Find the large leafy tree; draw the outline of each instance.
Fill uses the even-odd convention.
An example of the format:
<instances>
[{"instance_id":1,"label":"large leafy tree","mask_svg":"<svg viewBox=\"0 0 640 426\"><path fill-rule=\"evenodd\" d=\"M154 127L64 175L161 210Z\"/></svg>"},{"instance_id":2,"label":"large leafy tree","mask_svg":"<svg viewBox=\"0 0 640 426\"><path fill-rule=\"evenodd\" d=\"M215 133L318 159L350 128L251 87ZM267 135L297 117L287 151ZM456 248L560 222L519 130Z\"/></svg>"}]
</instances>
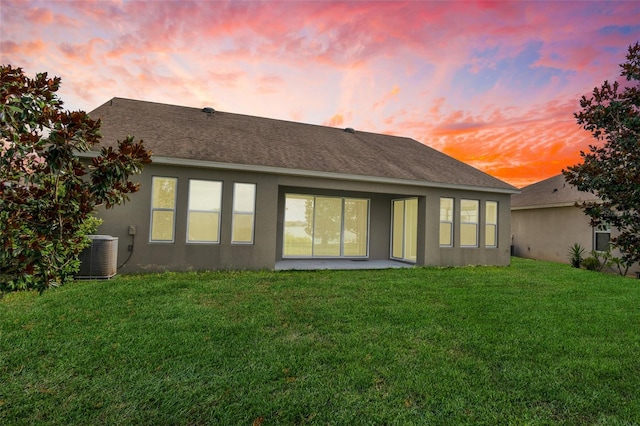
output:
<instances>
[{"instance_id":1,"label":"large leafy tree","mask_svg":"<svg viewBox=\"0 0 640 426\"><path fill-rule=\"evenodd\" d=\"M591 133L599 142L589 146L589 153L581 152L582 162L563 171L567 181L578 189L597 195L601 201L584 203L581 207L591 219L591 226L601 226L608 223L620 233L612 239L612 245L620 251L622 261L627 264L640 261L640 43L637 42L629 47L625 63L621 64L621 75L627 79L622 85L617 81L612 84L605 80L601 87L596 87L590 97L583 96L580 101L581 110L574 114L578 124Z\"/></svg>"},{"instance_id":2,"label":"large leafy tree","mask_svg":"<svg viewBox=\"0 0 640 426\"><path fill-rule=\"evenodd\" d=\"M138 190L138 186L129 180L130 176L141 172L143 165L150 162L150 152L144 148L142 141L135 143L132 136L118 142L118 149L102 148L101 154L88 164L78 157L78 153L87 152L100 143L100 121L93 120L84 112L63 110L61 101L56 94L61 82L60 77L48 78L47 73L38 73L34 79L25 76L21 68L1 65L0 73L0 292L28 289L43 290L67 282L79 268L78 254L89 243L86 234L94 231L98 222L93 214L97 205L104 205L108 208L126 201L129 194Z\"/></svg>"}]
</instances>

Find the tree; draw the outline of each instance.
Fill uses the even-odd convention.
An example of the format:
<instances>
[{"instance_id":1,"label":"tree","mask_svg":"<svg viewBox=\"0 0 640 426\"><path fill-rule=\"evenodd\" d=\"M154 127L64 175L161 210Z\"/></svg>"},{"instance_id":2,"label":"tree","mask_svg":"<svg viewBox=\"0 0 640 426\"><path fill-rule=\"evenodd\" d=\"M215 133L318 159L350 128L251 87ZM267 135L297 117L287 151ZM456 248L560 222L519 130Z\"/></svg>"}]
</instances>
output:
<instances>
[{"instance_id":1,"label":"tree","mask_svg":"<svg viewBox=\"0 0 640 426\"><path fill-rule=\"evenodd\" d=\"M606 80L600 88L596 87L590 97L583 96L580 101L581 111L574 114L578 124L591 133L600 143L589 146L589 153L581 152L582 164L572 166L563 171L567 181L581 191L589 192L598 196L602 202L586 202L580 206L591 219L591 226L602 227L608 223L619 231L618 235L611 239L612 246L620 251L622 262L628 265L640 261L640 42L629 46L626 63L620 65L622 69L621 76L626 77L626 82L621 86L617 81L611 84Z\"/></svg>"},{"instance_id":2,"label":"tree","mask_svg":"<svg viewBox=\"0 0 640 426\"><path fill-rule=\"evenodd\" d=\"M151 153L144 148L142 140L136 144L131 136L119 141L117 150L103 147L100 154L87 165L78 157L78 153L88 151L100 142L100 121L93 120L83 111L70 112L62 109L63 102L56 96L61 81L60 77L48 78L47 73L38 73L34 79L26 77L21 68L1 65L0 73L0 292L28 289L36 289L41 292L50 287L62 284L71 279L80 266L78 255L89 241L86 235L94 231L98 223L94 215L96 206L103 205L109 208L128 200L128 194L138 191L139 186L129 180L129 175L141 173L143 165L151 162Z\"/></svg>"}]
</instances>

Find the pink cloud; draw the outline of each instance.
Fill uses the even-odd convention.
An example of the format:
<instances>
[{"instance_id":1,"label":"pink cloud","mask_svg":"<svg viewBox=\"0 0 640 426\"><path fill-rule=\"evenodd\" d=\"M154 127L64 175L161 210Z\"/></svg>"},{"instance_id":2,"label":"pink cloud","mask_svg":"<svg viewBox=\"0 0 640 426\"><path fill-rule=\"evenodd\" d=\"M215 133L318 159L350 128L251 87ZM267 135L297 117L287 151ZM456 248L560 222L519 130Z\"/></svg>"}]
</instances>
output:
<instances>
[{"instance_id":1,"label":"pink cloud","mask_svg":"<svg viewBox=\"0 0 640 426\"><path fill-rule=\"evenodd\" d=\"M267 75L259 77L257 84L258 84L257 91L261 93L268 94L278 93L285 84L284 80L280 77L275 75Z\"/></svg>"},{"instance_id":2,"label":"pink cloud","mask_svg":"<svg viewBox=\"0 0 640 426\"><path fill-rule=\"evenodd\" d=\"M124 34L111 41L107 50L106 56L112 59L120 59L127 55L137 55L141 50L142 44L139 39L136 38L136 36L129 34Z\"/></svg>"},{"instance_id":3,"label":"pink cloud","mask_svg":"<svg viewBox=\"0 0 640 426\"><path fill-rule=\"evenodd\" d=\"M36 40L25 42L17 42L10 40L0 41L0 51L2 51L3 59L5 55L36 55L41 53L47 49L47 45L44 41L40 40Z\"/></svg>"},{"instance_id":4,"label":"pink cloud","mask_svg":"<svg viewBox=\"0 0 640 426\"><path fill-rule=\"evenodd\" d=\"M0 41L0 51L4 54L15 54L19 52L21 47L19 44L11 40L6 40L8 41Z\"/></svg>"},{"instance_id":5,"label":"pink cloud","mask_svg":"<svg viewBox=\"0 0 640 426\"><path fill-rule=\"evenodd\" d=\"M213 81L217 84L224 85L228 85L235 86L238 81L243 77L243 73L239 72L210 72L206 74L211 77Z\"/></svg>"},{"instance_id":6,"label":"pink cloud","mask_svg":"<svg viewBox=\"0 0 640 426\"><path fill-rule=\"evenodd\" d=\"M76 63L82 63L85 65L93 65L98 56L96 53L96 48L105 44L105 41L99 38L92 38L88 43L82 44L76 44L62 43L57 47L63 55L68 59L73 61Z\"/></svg>"}]
</instances>

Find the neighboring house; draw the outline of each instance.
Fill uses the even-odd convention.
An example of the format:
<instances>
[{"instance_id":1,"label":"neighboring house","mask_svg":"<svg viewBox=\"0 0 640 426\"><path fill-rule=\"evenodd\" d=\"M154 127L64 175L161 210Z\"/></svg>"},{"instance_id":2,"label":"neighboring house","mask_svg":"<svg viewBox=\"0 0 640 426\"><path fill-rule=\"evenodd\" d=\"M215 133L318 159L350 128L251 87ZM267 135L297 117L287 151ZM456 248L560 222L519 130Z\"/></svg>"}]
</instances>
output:
<instances>
[{"instance_id":1,"label":"neighboring house","mask_svg":"<svg viewBox=\"0 0 640 426\"><path fill-rule=\"evenodd\" d=\"M519 191L508 184L411 139L350 129L340 129L202 109L115 98L89 113L92 118L102 120L103 145L112 146L129 134L144 140L146 147L153 151L153 161L137 179L142 188L125 205L98 211L104 221L97 233L119 237L118 264L126 263L120 272L171 270L276 269L285 261L290 266L330 259L345 262L356 261L399 261L411 264L444 266L476 264L507 265L510 260L510 195Z\"/></svg>"},{"instance_id":2,"label":"neighboring house","mask_svg":"<svg viewBox=\"0 0 640 426\"><path fill-rule=\"evenodd\" d=\"M608 249L612 230L608 227L602 229L591 227L590 219L576 203L580 204L585 201L599 201L598 197L590 193L580 191L565 181L564 175L560 174L525 187L511 199L511 215L514 252L515 256L566 263L569 263L569 250L576 242L585 249L585 256L589 256L592 251L604 251Z\"/></svg>"}]
</instances>

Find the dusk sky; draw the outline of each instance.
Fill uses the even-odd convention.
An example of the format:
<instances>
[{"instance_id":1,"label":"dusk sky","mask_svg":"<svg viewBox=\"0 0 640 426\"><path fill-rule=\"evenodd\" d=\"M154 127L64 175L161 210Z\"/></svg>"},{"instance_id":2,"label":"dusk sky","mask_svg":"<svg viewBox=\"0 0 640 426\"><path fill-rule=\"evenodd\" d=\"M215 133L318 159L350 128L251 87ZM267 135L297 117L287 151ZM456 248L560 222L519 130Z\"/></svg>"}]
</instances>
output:
<instances>
[{"instance_id":1,"label":"dusk sky","mask_svg":"<svg viewBox=\"0 0 640 426\"><path fill-rule=\"evenodd\" d=\"M579 98L606 80L617 80L629 45L640 40L640 1L527 1L523 2L421 1L406 2L244 1L18 1L0 0L0 63L22 68L31 76L44 71L63 78L59 94L68 109L90 111L115 96L195 107L210 106L222 111L411 137L518 187L558 174L565 167L580 162L579 152L595 141L577 125L572 113L579 109Z\"/></svg>"}]
</instances>

